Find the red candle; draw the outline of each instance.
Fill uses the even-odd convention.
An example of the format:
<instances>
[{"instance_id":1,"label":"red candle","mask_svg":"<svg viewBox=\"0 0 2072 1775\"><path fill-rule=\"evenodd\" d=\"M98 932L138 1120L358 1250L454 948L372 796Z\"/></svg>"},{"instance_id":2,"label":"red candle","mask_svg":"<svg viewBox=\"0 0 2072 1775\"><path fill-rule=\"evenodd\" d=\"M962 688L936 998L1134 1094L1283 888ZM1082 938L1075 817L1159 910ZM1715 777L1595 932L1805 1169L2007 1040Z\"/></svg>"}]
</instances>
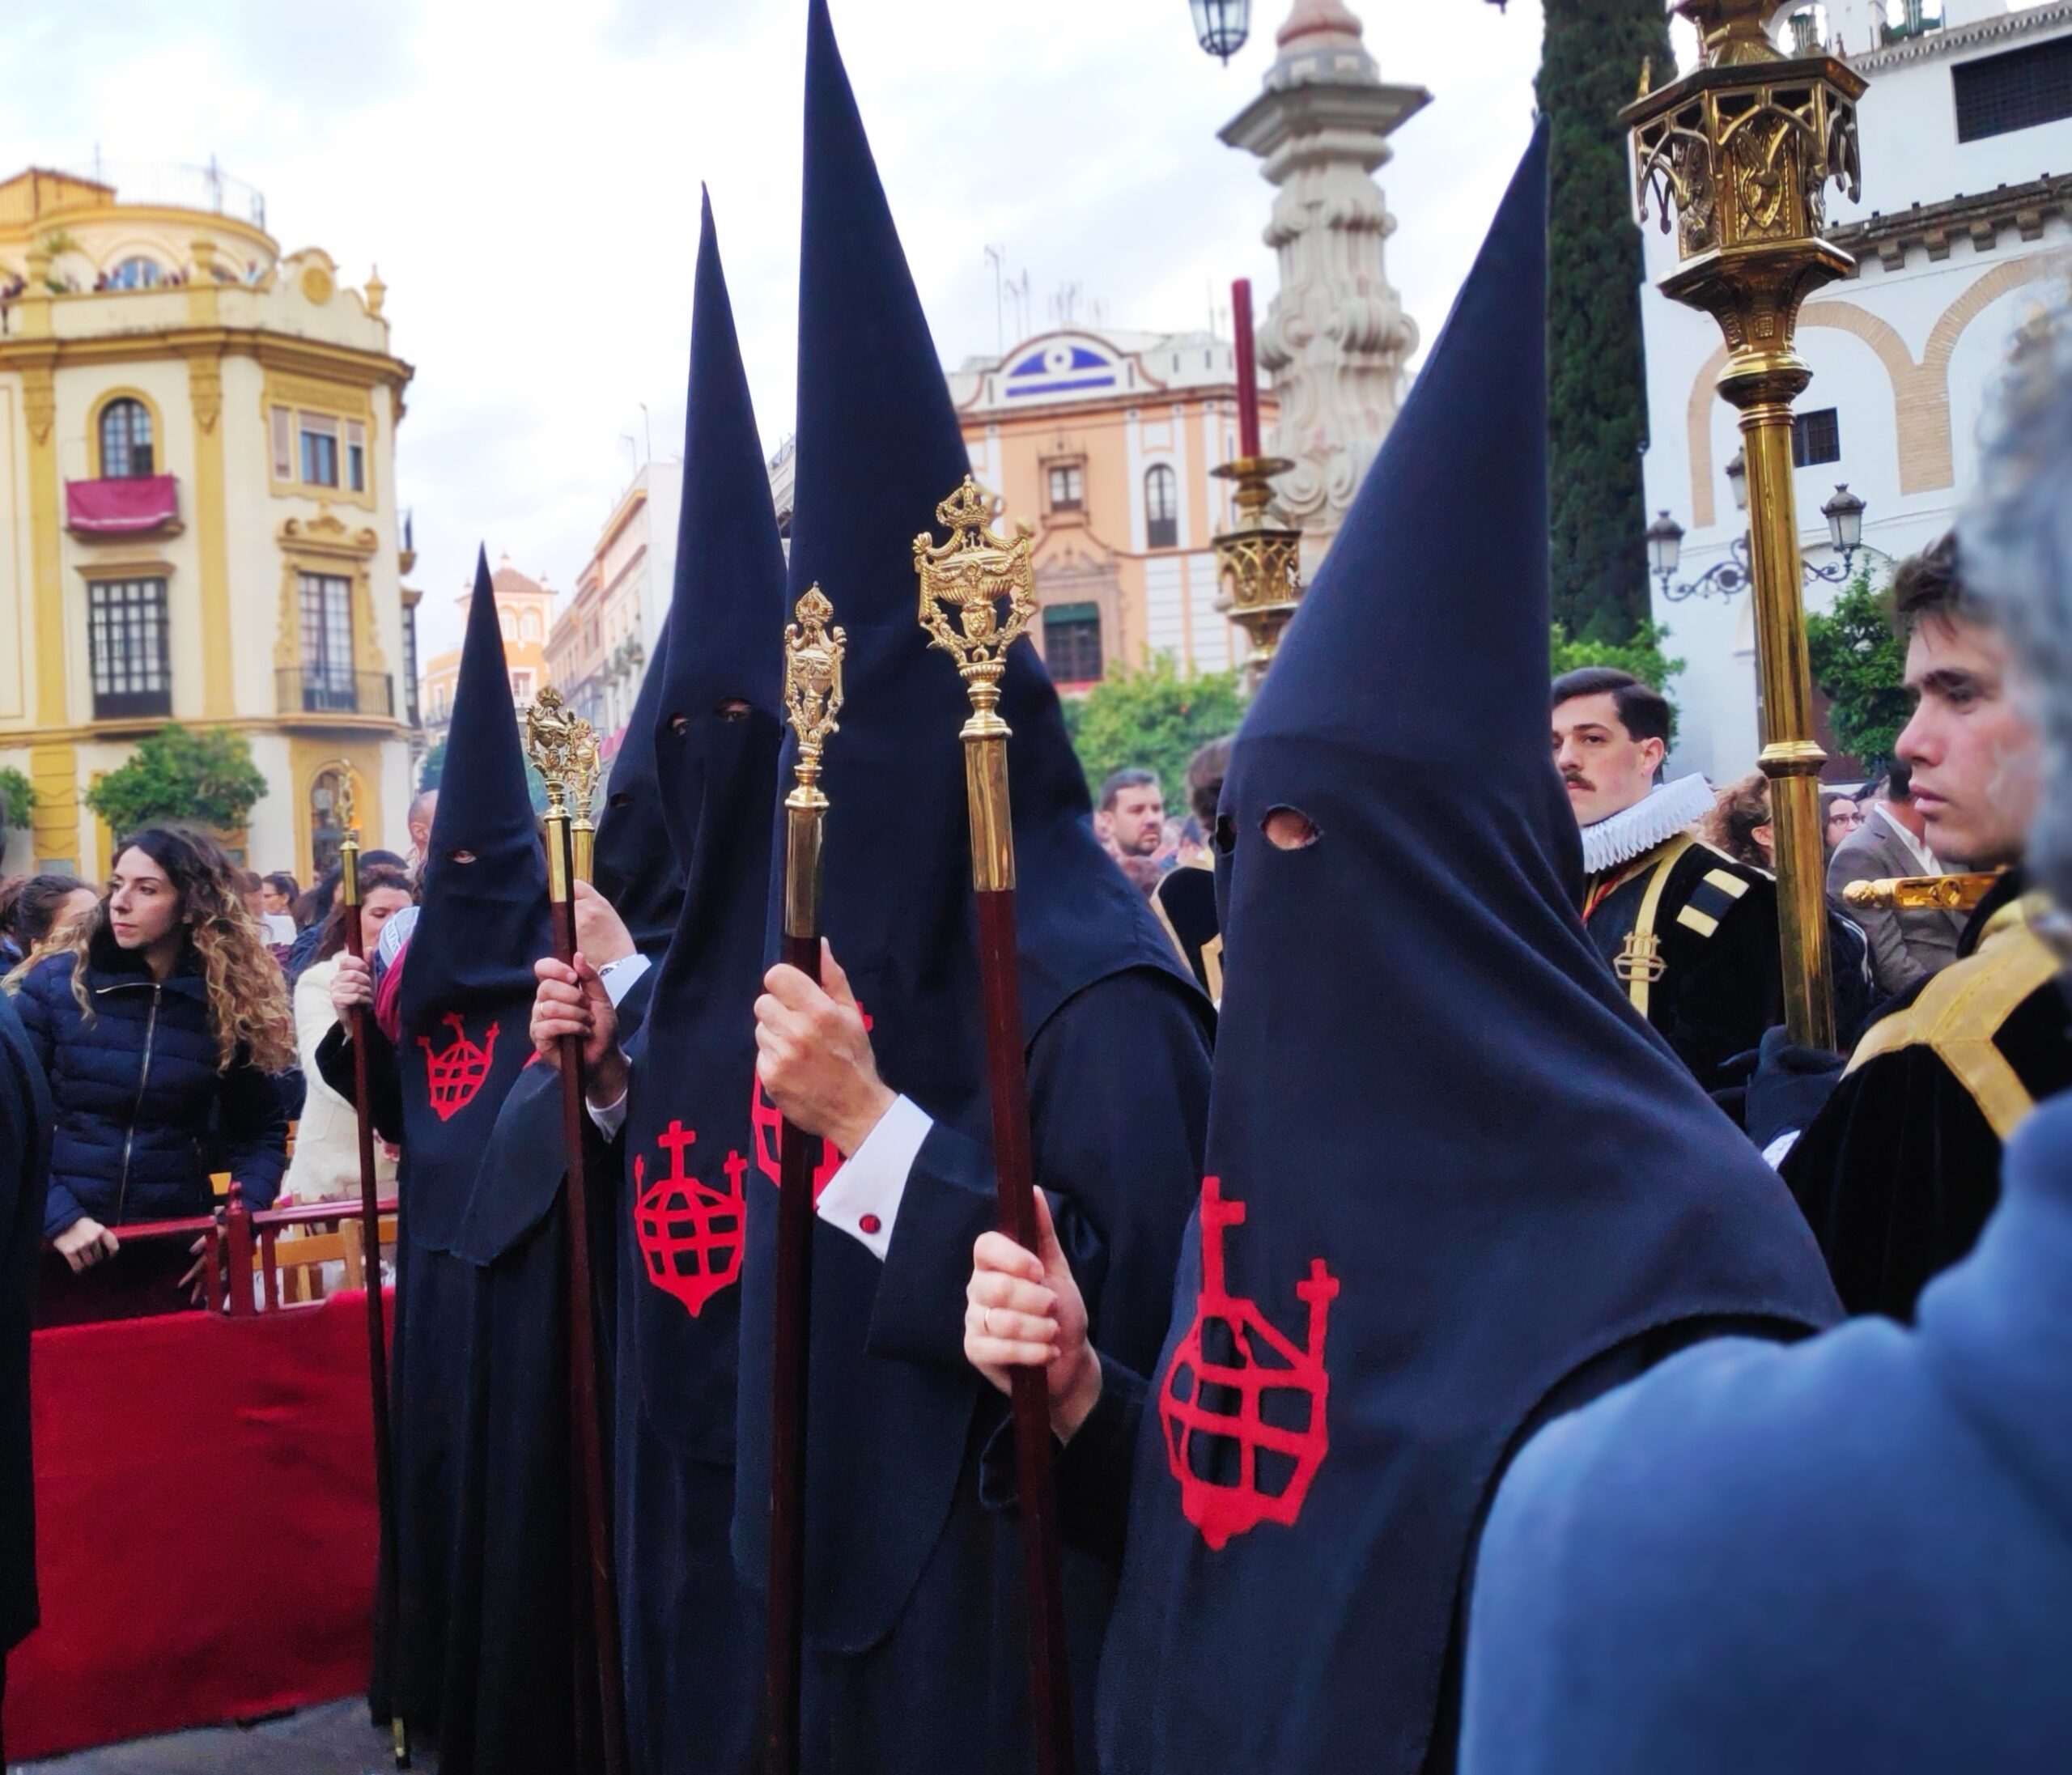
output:
<instances>
[{"instance_id":1,"label":"red candle","mask_svg":"<svg viewBox=\"0 0 2072 1775\"><path fill-rule=\"evenodd\" d=\"M1237 377L1240 431L1240 456L1249 459L1260 456L1259 397L1250 280L1240 278L1232 286L1233 324L1236 338Z\"/></svg>"}]
</instances>

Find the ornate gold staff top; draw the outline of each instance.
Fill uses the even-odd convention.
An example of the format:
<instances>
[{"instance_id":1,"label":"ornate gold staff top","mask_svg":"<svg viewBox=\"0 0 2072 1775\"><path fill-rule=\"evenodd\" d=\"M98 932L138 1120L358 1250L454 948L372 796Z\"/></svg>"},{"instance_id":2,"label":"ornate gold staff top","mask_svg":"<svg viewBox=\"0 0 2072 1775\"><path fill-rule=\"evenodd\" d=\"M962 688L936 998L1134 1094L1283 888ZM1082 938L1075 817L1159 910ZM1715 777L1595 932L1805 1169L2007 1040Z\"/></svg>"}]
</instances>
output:
<instances>
[{"instance_id":1,"label":"ornate gold staff top","mask_svg":"<svg viewBox=\"0 0 2072 1775\"><path fill-rule=\"evenodd\" d=\"M339 783L333 809L342 831L339 850L341 873L340 890L342 904L350 908L360 905L359 860L361 843L356 821L354 767L350 761L341 757L325 767L338 775Z\"/></svg>"},{"instance_id":2,"label":"ornate gold staff top","mask_svg":"<svg viewBox=\"0 0 2072 1775\"><path fill-rule=\"evenodd\" d=\"M579 881L593 881L596 827L591 817L592 804L601 771L598 743L592 724L579 721L580 733L571 745L568 787L572 813L571 834L574 875Z\"/></svg>"},{"instance_id":3,"label":"ornate gold staff top","mask_svg":"<svg viewBox=\"0 0 2072 1775\"><path fill-rule=\"evenodd\" d=\"M588 723L569 712L558 689L548 684L524 711L525 749L530 762L541 776L550 800L546 813L550 898L557 905L567 902L572 896L570 833L571 788L580 784L586 802L595 784L597 751L594 732Z\"/></svg>"},{"instance_id":4,"label":"ornate gold staff top","mask_svg":"<svg viewBox=\"0 0 2072 1775\"><path fill-rule=\"evenodd\" d=\"M996 710L1008 650L1023 635L1038 609L1030 559L1034 533L1023 523L1011 540L991 529L991 498L968 474L960 487L936 507L936 520L951 530L950 538L938 547L928 531L915 537L912 551L919 584L919 624L936 646L957 659L974 711L963 728L972 833L974 883L980 892L1011 890L1016 883L1005 748L1012 731Z\"/></svg>"},{"instance_id":5,"label":"ornate gold staff top","mask_svg":"<svg viewBox=\"0 0 2072 1775\"><path fill-rule=\"evenodd\" d=\"M818 941L820 865L823 817L830 805L818 783L823 745L839 727L835 718L843 704L842 665L846 651L846 631L830 626L832 605L816 583L797 601L795 622L785 629L784 700L788 720L798 737L799 748L794 766L796 785L784 801L788 813L785 936Z\"/></svg>"}]
</instances>

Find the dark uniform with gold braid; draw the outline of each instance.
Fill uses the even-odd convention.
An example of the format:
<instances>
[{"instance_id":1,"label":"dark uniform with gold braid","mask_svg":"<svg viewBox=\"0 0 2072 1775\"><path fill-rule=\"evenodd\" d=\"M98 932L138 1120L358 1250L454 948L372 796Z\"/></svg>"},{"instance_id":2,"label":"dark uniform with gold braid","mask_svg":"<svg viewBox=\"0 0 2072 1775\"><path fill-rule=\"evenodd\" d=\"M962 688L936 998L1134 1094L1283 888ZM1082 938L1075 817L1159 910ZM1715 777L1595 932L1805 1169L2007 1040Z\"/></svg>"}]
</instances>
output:
<instances>
[{"instance_id":1,"label":"dark uniform with gold braid","mask_svg":"<svg viewBox=\"0 0 2072 1775\"><path fill-rule=\"evenodd\" d=\"M1181 864L1169 871L1157 882L1150 902L1160 922L1212 1003L1220 1004L1222 979L1222 945L1212 868L1206 864Z\"/></svg>"},{"instance_id":2,"label":"dark uniform with gold braid","mask_svg":"<svg viewBox=\"0 0 2072 1775\"><path fill-rule=\"evenodd\" d=\"M1847 1309L1908 1319L1925 1284L1968 1253L1998 1199L2002 1145L2040 1100L2072 1085L2072 1042L2057 955L2035 928L2049 903L2010 871L1976 907L1959 944L1957 960L1919 986L1867 1031L1835 1090L1784 1159L1780 1168L1815 1229Z\"/></svg>"},{"instance_id":3,"label":"dark uniform with gold braid","mask_svg":"<svg viewBox=\"0 0 2072 1775\"><path fill-rule=\"evenodd\" d=\"M1775 882L1766 873L1740 863L1681 830L1649 851L1591 877L1586 886L1585 923L1591 940L1624 986L1629 1000L1709 1090L1726 1085L1725 1062L1756 1047L1764 1030L1781 1018Z\"/></svg>"}]
</instances>

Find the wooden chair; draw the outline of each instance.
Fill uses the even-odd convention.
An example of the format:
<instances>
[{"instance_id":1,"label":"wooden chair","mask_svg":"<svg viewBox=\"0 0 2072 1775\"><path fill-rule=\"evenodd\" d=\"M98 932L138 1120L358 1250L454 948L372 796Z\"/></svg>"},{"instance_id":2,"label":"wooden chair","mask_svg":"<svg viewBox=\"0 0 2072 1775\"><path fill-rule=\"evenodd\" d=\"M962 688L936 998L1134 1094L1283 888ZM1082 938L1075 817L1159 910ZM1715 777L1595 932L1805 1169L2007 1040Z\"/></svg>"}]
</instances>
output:
<instances>
[{"instance_id":1,"label":"wooden chair","mask_svg":"<svg viewBox=\"0 0 2072 1775\"><path fill-rule=\"evenodd\" d=\"M292 1227L278 1229L261 1229L260 1240L267 1309L319 1301L325 1295L323 1265L337 1263L343 1268L346 1287L358 1286L355 1276L359 1268L357 1228L350 1238L344 1227L325 1233L312 1227Z\"/></svg>"},{"instance_id":2,"label":"wooden chair","mask_svg":"<svg viewBox=\"0 0 2072 1775\"><path fill-rule=\"evenodd\" d=\"M355 1217L343 1223L340 1229L347 1246L345 1271L345 1287L355 1289L367 1286L363 1230L359 1221ZM380 1217L378 1234L381 1251L393 1260L397 1233L397 1217L393 1212Z\"/></svg>"}]
</instances>

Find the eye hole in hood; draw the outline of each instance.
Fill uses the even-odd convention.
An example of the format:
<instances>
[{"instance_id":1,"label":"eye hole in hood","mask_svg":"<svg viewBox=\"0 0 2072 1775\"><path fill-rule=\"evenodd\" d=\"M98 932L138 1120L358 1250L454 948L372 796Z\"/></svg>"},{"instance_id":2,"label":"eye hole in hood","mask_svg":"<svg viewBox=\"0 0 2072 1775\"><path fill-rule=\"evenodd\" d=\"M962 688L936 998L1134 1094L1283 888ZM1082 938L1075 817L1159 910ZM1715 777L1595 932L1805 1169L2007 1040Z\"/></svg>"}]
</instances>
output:
<instances>
[{"instance_id":1,"label":"eye hole in hood","mask_svg":"<svg viewBox=\"0 0 2072 1775\"><path fill-rule=\"evenodd\" d=\"M1261 831L1275 847L1284 851L1305 850L1314 845L1323 835L1318 827L1303 810L1284 803L1271 807L1261 822Z\"/></svg>"}]
</instances>

